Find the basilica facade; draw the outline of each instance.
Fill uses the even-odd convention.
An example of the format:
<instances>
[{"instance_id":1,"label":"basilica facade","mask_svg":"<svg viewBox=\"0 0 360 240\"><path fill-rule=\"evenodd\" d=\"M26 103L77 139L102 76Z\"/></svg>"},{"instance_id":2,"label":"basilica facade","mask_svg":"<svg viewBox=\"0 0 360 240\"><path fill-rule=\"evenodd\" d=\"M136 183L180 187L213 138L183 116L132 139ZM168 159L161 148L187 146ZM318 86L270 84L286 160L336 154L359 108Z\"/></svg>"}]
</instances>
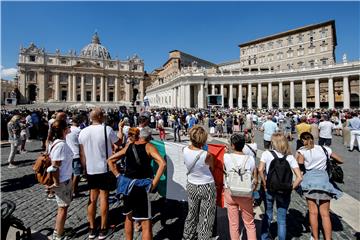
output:
<instances>
[{"instance_id":1,"label":"basilica facade","mask_svg":"<svg viewBox=\"0 0 360 240\"><path fill-rule=\"evenodd\" d=\"M81 102L104 103L118 103L126 105L142 102L147 84L146 72L144 70L144 61L135 55L125 60L112 59L110 54L106 47L101 44L99 36L95 33L90 44L86 45L78 54L72 50L65 54L57 50L53 53L49 53L32 43L26 48L21 47L20 50L18 64L18 86L21 94L20 103L41 102Z\"/></svg>"},{"instance_id":2,"label":"basilica facade","mask_svg":"<svg viewBox=\"0 0 360 240\"><path fill-rule=\"evenodd\" d=\"M195 60L193 65L181 66L170 74L171 68L166 65L154 74L159 76L153 80L153 84L147 88L146 92L150 105L160 107L206 108L210 105L208 97L212 95L222 96L220 106L234 108L285 108L306 107L318 108L322 107L331 108L337 107L347 109L354 107L359 107L360 86L360 61L348 61L344 53L341 61L337 62L335 56L336 39L335 20L306 26L240 44L240 59L212 66L199 66ZM162 81L163 71L169 76L166 81Z\"/></svg>"}]
</instances>

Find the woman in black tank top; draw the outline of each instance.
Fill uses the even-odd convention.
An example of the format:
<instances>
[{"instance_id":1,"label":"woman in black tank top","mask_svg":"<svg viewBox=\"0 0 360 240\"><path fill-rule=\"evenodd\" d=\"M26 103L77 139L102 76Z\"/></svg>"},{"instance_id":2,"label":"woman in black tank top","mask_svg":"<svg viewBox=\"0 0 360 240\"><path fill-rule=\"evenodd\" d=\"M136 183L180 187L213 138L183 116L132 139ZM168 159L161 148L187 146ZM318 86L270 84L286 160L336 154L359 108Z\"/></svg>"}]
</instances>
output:
<instances>
[{"instance_id":1,"label":"woman in black tank top","mask_svg":"<svg viewBox=\"0 0 360 240\"><path fill-rule=\"evenodd\" d=\"M123 157L126 156L125 176L131 179L143 180L152 179L151 188L150 192L157 186L164 171L166 166L166 162L160 155L155 146L147 142L148 137L146 133L151 134L151 130L146 127L142 129L141 139L140 136L140 130L136 128L129 128L128 137L130 141L123 149L116 153L108 159L108 163L111 170L116 177L120 177L120 173L116 167L116 162ZM142 239L152 239L151 210L151 204L145 187L134 186L128 195L124 197L124 201L123 214L126 215L125 224L125 231L126 239L132 239L133 225L133 221L136 220L141 223L142 231ZM151 165L152 158L158 164L158 168L154 177Z\"/></svg>"},{"instance_id":2,"label":"woman in black tank top","mask_svg":"<svg viewBox=\"0 0 360 240\"><path fill-rule=\"evenodd\" d=\"M131 143L128 147L126 151L125 172L125 176L134 179L140 179L151 178L153 177L153 173L151 165L151 161L152 159L148 154L146 151L146 145L149 143L139 144ZM138 156L138 160L136 159L133 148L135 148Z\"/></svg>"}]
</instances>

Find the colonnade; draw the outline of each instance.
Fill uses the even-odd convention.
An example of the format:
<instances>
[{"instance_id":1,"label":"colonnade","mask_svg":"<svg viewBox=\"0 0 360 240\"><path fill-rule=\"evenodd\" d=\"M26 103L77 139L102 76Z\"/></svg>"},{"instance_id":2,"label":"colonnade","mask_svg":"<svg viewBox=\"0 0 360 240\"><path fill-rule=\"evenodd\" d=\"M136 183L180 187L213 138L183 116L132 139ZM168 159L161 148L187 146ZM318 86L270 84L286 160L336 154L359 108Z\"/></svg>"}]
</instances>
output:
<instances>
[{"instance_id":1,"label":"colonnade","mask_svg":"<svg viewBox=\"0 0 360 240\"><path fill-rule=\"evenodd\" d=\"M113 93L112 101L116 102L121 100L121 97L119 93L120 87L120 82L117 76L113 76L114 82L110 84L109 77L102 75L75 74L67 74L67 82L60 82L60 74L56 73L57 74L53 74L53 84L54 94L53 99L56 101L61 101L61 85L67 85L66 91L67 91L66 101L71 101L73 102L78 101L78 94L80 94L80 101L83 102L88 101L97 102L95 101L105 102L110 101L109 95ZM126 101L130 101L130 90L125 89L125 97ZM86 83L85 79L85 75L91 76L91 81ZM91 92L91 99L86 99L86 92ZM97 94L99 94L100 98L98 101ZM112 90L109 89L112 88Z\"/></svg>"},{"instance_id":2,"label":"colonnade","mask_svg":"<svg viewBox=\"0 0 360 240\"><path fill-rule=\"evenodd\" d=\"M260 108L266 107L270 109L275 107L278 108L293 108L298 107L307 108L311 102L311 107L319 108L322 107L335 108L335 100L338 106L343 102L342 106L345 110L350 108L350 97L349 76L335 77L330 76L308 79L278 79L271 81L267 80L261 81L246 81L242 80L237 83L233 80L226 84L221 83L209 80L208 84L191 83L180 84L165 91L161 91L154 97L150 95L150 103L157 106L166 106L191 108L192 107L207 108L207 95L213 95L218 94L222 96L222 106L231 108L235 107ZM322 83L322 90L320 93L320 83ZM297 89L297 95L295 98L295 89ZM358 86L359 91L358 95L360 95L360 86ZM337 88L335 93L335 81ZM343 96L337 96L335 99L335 94ZM360 85L359 77L355 80L358 80ZM324 92L325 88L327 88L327 92ZM284 89L290 89L285 92ZM341 93L339 89L343 89ZM301 91L301 99L299 95Z\"/></svg>"}]
</instances>

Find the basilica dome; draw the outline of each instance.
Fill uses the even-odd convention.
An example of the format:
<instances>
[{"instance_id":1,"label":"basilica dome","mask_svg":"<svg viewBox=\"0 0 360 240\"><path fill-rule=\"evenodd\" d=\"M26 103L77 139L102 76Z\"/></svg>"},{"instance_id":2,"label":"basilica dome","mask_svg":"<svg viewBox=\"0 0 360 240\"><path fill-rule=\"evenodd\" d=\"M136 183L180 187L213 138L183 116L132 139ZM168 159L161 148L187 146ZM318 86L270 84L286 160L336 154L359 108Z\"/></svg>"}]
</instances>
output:
<instances>
[{"instance_id":1,"label":"basilica dome","mask_svg":"<svg viewBox=\"0 0 360 240\"><path fill-rule=\"evenodd\" d=\"M100 59L111 59L110 55L107 49L102 45L101 45L99 37L97 33L97 31L92 38L92 42L86 46L81 50L80 56L82 57L86 57Z\"/></svg>"}]
</instances>

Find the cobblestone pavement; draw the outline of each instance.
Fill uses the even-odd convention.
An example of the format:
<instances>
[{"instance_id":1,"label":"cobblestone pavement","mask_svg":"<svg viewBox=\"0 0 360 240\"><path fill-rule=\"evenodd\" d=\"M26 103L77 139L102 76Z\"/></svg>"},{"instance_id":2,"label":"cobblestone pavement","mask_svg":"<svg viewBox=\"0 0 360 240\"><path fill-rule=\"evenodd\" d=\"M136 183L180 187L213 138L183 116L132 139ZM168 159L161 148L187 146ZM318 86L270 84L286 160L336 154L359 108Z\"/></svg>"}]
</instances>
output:
<instances>
[{"instance_id":1,"label":"cobblestone pavement","mask_svg":"<svg viewBox=\"0 0 360 240\"><path fill-rule=\"evenodd\" d=\"M39 185L36 181L31 167L40 151L40 142L35 140L26 144L28 153L15 155L18 167L14 169L7 169L7 157L11 148L4 143L1 147L1 200L7 199L16 202L17 208L13 215L23 220L26 227L30 227L34 234L34 239L46 239L45 235L50 235L54 227L56 211L56 201L46 201L46 194L43 186ZM187 211L186 203L174 201L166 201L160 198L156 195L152 195L153 200L152 204L153 212L153 231L155 240L170 239L172 240L181 239L184 223ZM289 239L310 239L309 227L305 218L307 209L304 200L297 193L293 193L292 199L288 213L288 217L287 226ZM85 183L80 183L80 189L84 195L81 197L74 199L70 206L66 223L66 227L73 227L72 239L87 239L87 229L86 210L88 195ZM107 239L124 239L124 227L123 222L124 218L121 214L121 204L118 202L110 204L110 224L114 232ZM333 230L333 239L356 239L356 232L344 222L340 216L332 214ZM230 239L228 233L228 224L225 209L218 209L217 214L217 223L216 227L219 239L223 240ZM263 206L256 208L256 222L258 233L260 229L260 220ZM272 224L271 229L273 235L276 235L276 224ZM141 239L141 233L135 233L136 237L133 239Z\"/></svg>"}]
</instances>

